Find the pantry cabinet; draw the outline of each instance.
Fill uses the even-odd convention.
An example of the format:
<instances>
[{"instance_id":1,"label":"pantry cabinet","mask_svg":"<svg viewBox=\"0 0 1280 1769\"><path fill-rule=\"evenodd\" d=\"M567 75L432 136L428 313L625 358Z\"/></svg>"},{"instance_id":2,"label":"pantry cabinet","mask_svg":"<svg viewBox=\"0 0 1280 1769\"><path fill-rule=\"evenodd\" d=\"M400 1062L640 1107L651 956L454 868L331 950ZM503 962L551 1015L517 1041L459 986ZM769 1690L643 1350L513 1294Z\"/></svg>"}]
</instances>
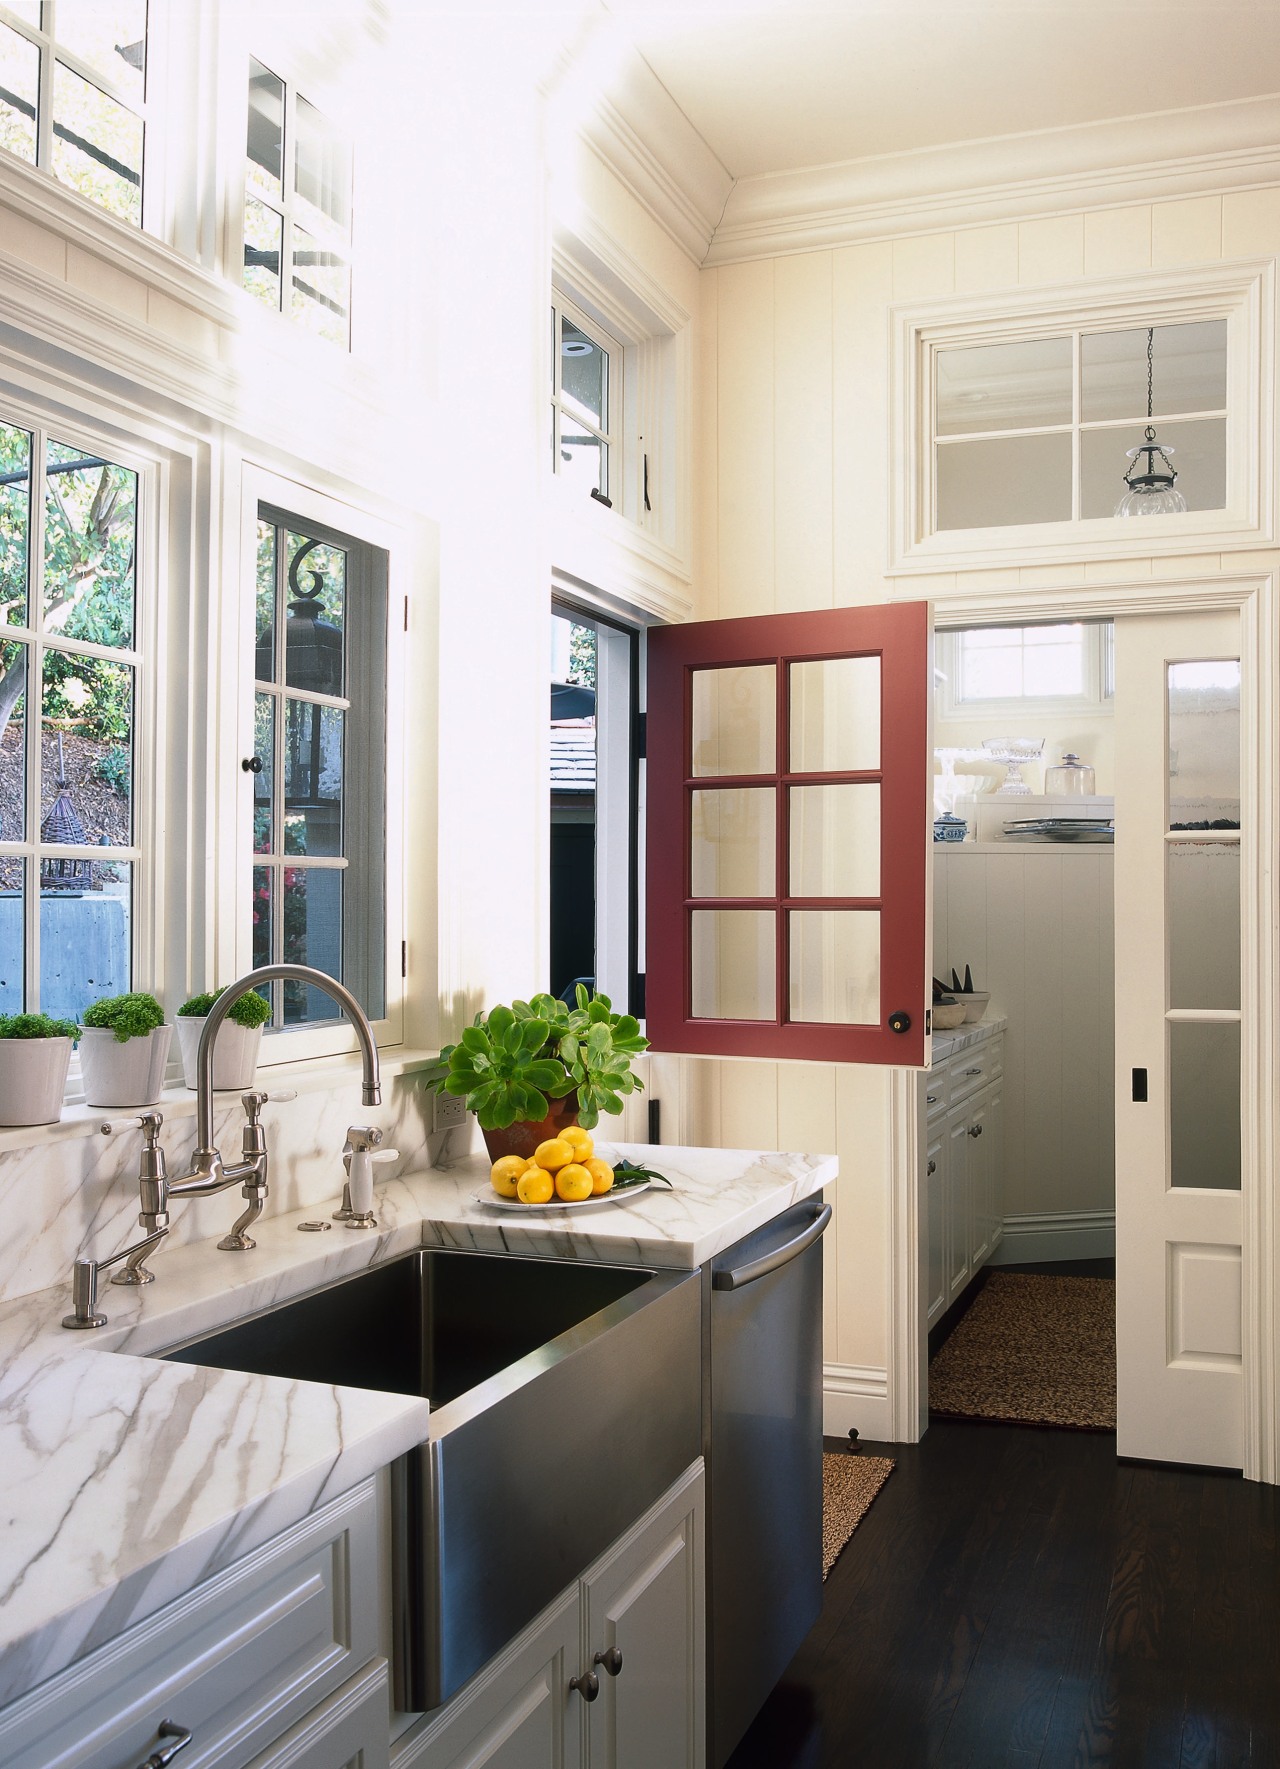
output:
<instances>
[{"instance_id":1,"label":"pantry cabinet","mask_svg":"<svg viewBox=\"0 0 1280 1769\"><path fill-rule=\"evenodd\" d=\"M703 1467L699 1460L653 1508L438 1713L428 1717L396 1747L393 1769L572 1769L703 1769L705 1758Z\"/></svg>"},{"instance_id":2,"label":"pantry cabinet","mask_svg":"<svg viewBox=\"0 0 1280 1769\"><path fill-rule=\"evenodd\" d=\"M990 1260L1001 1240L1003 1220L1003 1041L1000 1032L993 1031L946 1055L922 1077L926 1129L920 1195L927 1226L927 1324L931 1328L963 1293L979 1269Z\"/></svg>"}]
</instances>

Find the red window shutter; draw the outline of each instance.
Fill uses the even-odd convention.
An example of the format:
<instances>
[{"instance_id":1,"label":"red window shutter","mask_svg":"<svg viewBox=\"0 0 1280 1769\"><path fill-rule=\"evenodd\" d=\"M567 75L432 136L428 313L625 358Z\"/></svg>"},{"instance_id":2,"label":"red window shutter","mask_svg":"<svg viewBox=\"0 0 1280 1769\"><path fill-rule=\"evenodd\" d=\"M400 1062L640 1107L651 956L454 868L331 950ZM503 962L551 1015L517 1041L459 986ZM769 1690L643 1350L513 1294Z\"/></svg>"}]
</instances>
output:
<instances>
[{"instance_id":1,"label":"red window shutter","mask_svg":"<svg viewBox=\"0 0 1280 1769\"><path fill-rule=\"evenodd\" d=\"M651 630L648 640L646 1018L651 1045L660 1051L904 1065L923 1063L927 1011L926 848L931 836L928 736L930 625L926 602L694 623Z\"/></svg>"}]
</instances>

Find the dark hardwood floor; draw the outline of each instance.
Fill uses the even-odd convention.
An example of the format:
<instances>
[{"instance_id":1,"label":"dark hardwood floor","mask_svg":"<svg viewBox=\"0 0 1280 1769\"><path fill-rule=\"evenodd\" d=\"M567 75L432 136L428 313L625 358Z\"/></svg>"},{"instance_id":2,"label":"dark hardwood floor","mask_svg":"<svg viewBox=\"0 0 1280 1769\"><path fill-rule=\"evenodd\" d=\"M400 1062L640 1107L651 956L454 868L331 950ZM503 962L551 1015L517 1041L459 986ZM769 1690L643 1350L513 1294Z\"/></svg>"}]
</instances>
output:
<instances>
[{"instance_id":1,"label":"dark hardwood floor","mask_svg":"<svg viewBox=\"0 0 1280 1769\"><path fill-rule=\"evenodd\" d=\"M1225 1476L1118 1463L1110 1436L937 1420L919 1446L864 1444L864 1452L891 1454L899 1464L827 1580L822 1617L730 1762L730 1769L1061 1769L1271 1769L1280 1764L1280 1490Z\"/></svg>"}]
</instances>

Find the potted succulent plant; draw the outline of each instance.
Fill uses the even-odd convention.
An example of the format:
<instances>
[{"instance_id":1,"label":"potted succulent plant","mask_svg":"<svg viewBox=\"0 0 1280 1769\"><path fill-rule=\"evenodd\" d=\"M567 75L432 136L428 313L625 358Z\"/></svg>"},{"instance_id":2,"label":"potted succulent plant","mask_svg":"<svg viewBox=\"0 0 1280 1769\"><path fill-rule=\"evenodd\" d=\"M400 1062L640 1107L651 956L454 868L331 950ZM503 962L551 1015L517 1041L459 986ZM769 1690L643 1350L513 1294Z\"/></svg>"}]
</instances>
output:
<instances>
[{"instance_id":1,"label":"potted succulent plant","mask_svg":"<svg viewBox=\"0 0 1280 1769\"><path fill-rule=\"evenodd\" d=\"M40 1014L23 1013L0 1016L0 1126L25 1126L56 1122L60 1119L71 1052L78 1033L77 1024Z\"/></svg>"},{"instance_id":2,"label":"potted succulent plant","mask_svg":"<svg viewBox=\"0 0 1280 1769\"><path fill-rule=\"evenodd\" d=\"M592 1130L602 1113L621 1114L624 1097L643 1087L631 1068L631 1059L649 1046L633 1016L614 1013L609 998L578 985L574 1008L545 993L479 1014L457 1044L446 1046L428 1080L435 1090L462 1097L477 1118L492 1160L507 1154L531 1156L537 1146L570 1122Z\"/></svg>"},{"instance_id":3,"label":"potted succulent plant","mask_svg":"<svg viewBox=\"0 0 1280 1769\"><path fill-rule=\"evenodd\" d=\"M213 1086L215 1090L245 1090L253 1085L263 1024L271 1017L270 1003L255 991L249 991L235 1001L216 1036L213 1066ZM210 991L193 996L180 1008L176 1022L187 1088L197 1089L197 1054L205 1021L221 991Z\"/></svg>"},{"instance_id":4,"label":"potted succulent plant","mask_svg":"<svg viewBox=\"0 0 1280 1769\"><path fill-rule=\"evenodd\" d=\"M80 1057L87 1104L103 1107L149 1105L157 1103L163 1086L172 1028L164 1023L164 1011L154 996L145 992L132 992L95 1001L83 1014L80 1035Z\"/></svg>"}]
</instances>

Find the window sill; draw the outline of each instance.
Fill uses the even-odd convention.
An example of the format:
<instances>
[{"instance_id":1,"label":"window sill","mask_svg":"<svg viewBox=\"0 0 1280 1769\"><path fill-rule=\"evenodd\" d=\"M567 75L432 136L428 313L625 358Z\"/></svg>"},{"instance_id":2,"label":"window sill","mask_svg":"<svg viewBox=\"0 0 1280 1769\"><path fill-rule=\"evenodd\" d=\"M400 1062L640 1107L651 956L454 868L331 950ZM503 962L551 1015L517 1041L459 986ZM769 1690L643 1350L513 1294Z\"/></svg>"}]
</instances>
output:
<instances>
[{"instance_id":1,"label":"window sill","mask_svg":"<svg viewBox=\"0 0 1280 1769\"><path fill-rule=\"evenodd\" d=\"M64 1105L62 1118L53 1124L0 1128L0 1154L95 1136L103 1119L129 1117L146 1108L100 1107L79 1103ZM258 1072L257 1082L267 1091L288 1091L303 1094L330 1091L338 1086L357 1082L361 1072L360 1058L354 1054L333 1058L313 1059ZM438 1052L400 1049L380 1054L380 1072L382 1083L423 1072L436 1064ZM165 1087L156 1108L171 1122L195 1117L197 1094L180 1083ZM215 1095L215 1103L234 1103L238 1095L230 1091Z\"/></svg>"}]
</instances>

